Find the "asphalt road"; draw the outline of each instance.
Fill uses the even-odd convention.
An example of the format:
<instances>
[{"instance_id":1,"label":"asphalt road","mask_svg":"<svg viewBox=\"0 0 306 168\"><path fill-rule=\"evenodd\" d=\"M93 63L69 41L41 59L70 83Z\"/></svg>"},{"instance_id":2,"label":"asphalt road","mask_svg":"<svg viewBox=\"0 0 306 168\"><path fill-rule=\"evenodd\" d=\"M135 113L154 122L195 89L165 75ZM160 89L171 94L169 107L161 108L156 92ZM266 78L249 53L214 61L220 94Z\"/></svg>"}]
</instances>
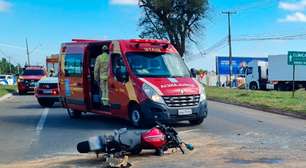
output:
<instances>
[{"instance_id":1,"label":"asphalt road","mask_svg":"<svg viewBox=\"0 0 306 168\"><path fill-rule=\"evenodd\" d=\"M69 119L65 110L58 105L53 108L41 108L31 94L26 96L13 96L5 100L0 102L0 164L6 164L22 160L30 160L49 157L59 155L71 154L76 153L76 144L81 141L95 135L108 133L115 129L125 127L128 125L125 121L88 114L77 120ZM249 153L261 153L259 160L268 164L276 164L288 161L290 159L295 159L299 161L306 161L306 121L298 119L259 111L241 107L213 102L209 102L209 115L206 121L201 125L192 127L185 124L177 125L179 131L184 132L193 131L204 136L218 139L218 144L223 146L239 145L240 148ZM221 156L232 164L243 165L248 164L248 160L242 160L233 156ZM160 167L163 163L157 163L155 167ZM154 167L154 163L150 163L148 167ZM274 159L264 159L269 157Z\"/></svg>"}]
</instances>

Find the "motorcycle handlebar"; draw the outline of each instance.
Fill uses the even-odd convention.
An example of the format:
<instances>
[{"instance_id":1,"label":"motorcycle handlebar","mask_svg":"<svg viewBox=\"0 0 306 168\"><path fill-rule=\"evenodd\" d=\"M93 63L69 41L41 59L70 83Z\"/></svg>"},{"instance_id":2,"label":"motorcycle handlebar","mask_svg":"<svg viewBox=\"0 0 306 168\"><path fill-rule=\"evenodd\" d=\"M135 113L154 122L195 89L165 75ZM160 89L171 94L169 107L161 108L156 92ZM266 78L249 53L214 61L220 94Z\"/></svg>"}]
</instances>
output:
<instances>
[{"instance_id":1,"label":"motorcycle handlebar","mask_svg":"<svg viewBox=\"0 0 306 168\"><path fill-rule=\"evenodd\" d=\"M182 153L184 154L185 152L181 146L182 143L179 137L177 136L178 134L174 128L172 127L164 126L166 125L159 123L161 122L156 121L157 126L167 135L171 137L172 141L174 141L175 145L179 148Z\"/></svg>"}]
</instances>

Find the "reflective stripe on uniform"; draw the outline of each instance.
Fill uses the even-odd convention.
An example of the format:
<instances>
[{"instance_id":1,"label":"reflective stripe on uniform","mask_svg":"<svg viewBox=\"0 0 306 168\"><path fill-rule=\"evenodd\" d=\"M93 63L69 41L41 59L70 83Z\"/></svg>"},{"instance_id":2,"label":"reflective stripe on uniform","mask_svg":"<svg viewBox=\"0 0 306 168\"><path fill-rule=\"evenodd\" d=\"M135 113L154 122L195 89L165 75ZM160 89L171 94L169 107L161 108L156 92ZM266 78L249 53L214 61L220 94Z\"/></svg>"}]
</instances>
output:
<instances>
[{"instance_id":1,"label":"reflective stripe on uniform","mask_svg":"<svg viewBox=\"0 0 306 168\"><path fill-rule=\"evenodd\" d=\"M137 102L138 102L138 101L134 87L132 82L130 78L129 81L125 84L129 99L129 100L133 100Z\"/></svg>"}]
</instances>

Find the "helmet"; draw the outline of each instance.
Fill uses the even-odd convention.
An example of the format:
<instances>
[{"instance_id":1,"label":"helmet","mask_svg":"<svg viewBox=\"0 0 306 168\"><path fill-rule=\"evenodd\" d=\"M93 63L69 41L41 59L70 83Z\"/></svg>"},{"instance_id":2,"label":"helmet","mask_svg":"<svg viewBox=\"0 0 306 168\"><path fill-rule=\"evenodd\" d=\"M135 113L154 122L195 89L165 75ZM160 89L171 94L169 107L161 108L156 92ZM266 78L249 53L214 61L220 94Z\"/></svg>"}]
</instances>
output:
<instances>
[{"instance_id":1,"label":"helmet","mask_svg":"<svg viewBox=\"0 0 306 168\"><path fill-rule=\"evenodd\" d=\"M108 46L107 45L103 45L102 48L103 51L108 51Z\"/></svg>"}]
</instances>

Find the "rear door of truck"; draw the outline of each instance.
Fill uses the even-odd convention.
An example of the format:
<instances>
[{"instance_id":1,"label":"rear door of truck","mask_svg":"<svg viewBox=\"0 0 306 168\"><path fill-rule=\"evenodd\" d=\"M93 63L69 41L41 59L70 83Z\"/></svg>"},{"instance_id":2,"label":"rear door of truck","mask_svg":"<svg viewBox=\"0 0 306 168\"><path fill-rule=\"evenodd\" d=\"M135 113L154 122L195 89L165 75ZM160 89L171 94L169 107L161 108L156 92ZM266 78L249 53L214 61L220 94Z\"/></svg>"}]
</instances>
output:
<instances>
[{"instance_id":1,"label":"rear door of truck","mask_svg":"<svg viewBox=\"0 0 306 168\"><path fill-rule=\"evenodd\" d=\"M64 102L66 103L67 107L73 109L82 111L86 111L86 105L84 99L84 83L83 79L84 75L83 68L84 70L84 51L85 45L79 44L73 44L75 45L70 45L66 46L65 51L63 54L63 58L62 59L63 63L61 69L62 67L63 72L61 80L62 91L61 91L64 98Z\"/></svg>"}]
</instances>

